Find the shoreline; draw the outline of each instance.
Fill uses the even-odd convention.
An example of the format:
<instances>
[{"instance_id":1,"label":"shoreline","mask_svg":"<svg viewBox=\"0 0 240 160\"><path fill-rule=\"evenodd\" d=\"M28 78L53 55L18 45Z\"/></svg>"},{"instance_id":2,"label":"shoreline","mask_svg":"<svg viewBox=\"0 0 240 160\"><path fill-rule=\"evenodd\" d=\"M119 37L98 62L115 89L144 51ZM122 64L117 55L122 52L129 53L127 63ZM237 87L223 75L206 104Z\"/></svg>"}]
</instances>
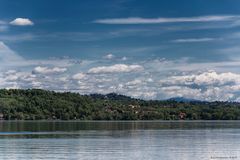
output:
<instances>
[{"instance_id":1,"label":"shoreline","mask_svg":"<svg viewBox=\"0 0 240 160\"><path fill-rule=\"evenodd\" d=\"M167 122L200 122L198 123L203 122L240 122L240 120L0 120L0 124L2 122L117 122L115 123L120 122L149 122L147 123L156 122L164 123Z\"/></svg>"}]
</instances>

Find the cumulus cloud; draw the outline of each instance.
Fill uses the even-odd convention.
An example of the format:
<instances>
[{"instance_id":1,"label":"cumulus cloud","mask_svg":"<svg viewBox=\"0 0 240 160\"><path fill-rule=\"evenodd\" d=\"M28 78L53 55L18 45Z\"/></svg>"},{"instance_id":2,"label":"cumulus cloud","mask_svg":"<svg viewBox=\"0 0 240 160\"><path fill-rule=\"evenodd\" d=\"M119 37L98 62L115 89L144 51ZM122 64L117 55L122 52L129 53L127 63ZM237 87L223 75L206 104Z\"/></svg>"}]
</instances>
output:
<instances>
[{"instance_id":1,"label":"cumulus cloud","mask_svg":"<svg viewBox=\"0 0 240 160\"><path fill-rule=\"evenodd\" d=\"M114 64L116 65L108 66L102 66L96 67L89 69L88 73L95 73L93 74L100 73L116 73L127 72L131 72L143 70L143 67L139 65L134 65L118 64Z\"/></svg>"},{"instance_id":2,"label":"cumulus cloud","mask_svg":"<svg viewBox=\"0 0 240 160\"><path fill-rule=\"evenodd\" d=\"M192 74L175 76L171 76L167 78L163 79L159 81L160 83L161 88L164 92L166 97L174 97L178 96L203 100L210 101L217 101L215 100L222 101L235 101L239 96L238 91L239 93L240 85L240 74L233 73L229 72L222 73L218 73L214 71L207 71L209 72L205 72L197 74Z\"/></svg>"},{"instance_id":3,"label":"cumulus cloud","mask_svg":"<svg viewBox=\"0 0 240 160\"><path fill-rule=\"evenodd\" d=\"M237 97L239 97L239 95L235 93L237 91L232 91L227 88L229 87L218 87L208 86L204 89L198 88L193 88L185 86L169 86L165 87L161 87L161 92L165 94L162 94L162 96L167 98L178 97L183 97L192 99L196 99L204 101L236 101Z\"/></svg>"},{"instance_id":4,"label":"cumulus cloud","mask_svg":"<svg viewBox=\"0 0 240 160\"><path fill-rule=\"evenodd\" d=\"M208 85L215 86L219 86L229 84L240 84L240 75L238 74L233 73L229 72L223 73L218 73L214 71L207 71L209 72L204 72L200 74L194 74L179 76L173 76L160 81L160 83L162 83L168 85L191 85L206 86L210 86Z\"/></svg>"},{"instance_id":5,"label":"cumulus cloud","mask_svg":"<svg viewBox=\"0 0 240 160\"><path fill-rule=\"evenodd\" d=\"M32 72L34 74L55 74L62 73L68 70L66 69L68 68L53 67L54 68L45 67L37 66L37 68L36 66Z\"/></svg>"},{"instance_id":6,"label":"cumulus cloud","mask_svg":"<svg viewBox=\"0 0 240 160\"><path fill-rule=\"evenodd\" d=\"M22 72L14 70L9 70L5 72L2 72L0 75L0 88L8 88L6 89L15 88L30 88L34 87L33 83L37 83L37 79L36 76L28 72Z\"/></svg>"},{"instance_id":7,"label":"cumulus cloud","mask_svg":"<svg viewBox=\"0 0 240 160\"><path fill-rule=\"evenodd\" d=\"M80 80L84 78L86 75L83 73L79 73L75 74L71 77L76 80Z\"/></svg>"},{"instance_id":8,"label":"cumulus cloud","mask_svg":"<svg viewBox=\"0 0 240 160\"><path fill-rule=\"evenodd\" d=\"M10 22L11 25L22 26L31 26L35 24L29 19L27 18L17 18Z\"/></svg>"},{"instance_id":9,"label":"cumulus cloud","mask_svg":"<svg viewBox=\"0 0 240 160\"><path fill-rule=\"evenodd\" d=\"M210 101L220 100L223 101L236 101L240 99L239 91L240 87L240 74L232 73L230 72L220 73L213 71L191 74L193 73L184 73L184 75L166 76L165 74L159 81L155 81L160 77L157 75L152 75L152 78L144 74L140 73L134 76L119 76L120 74L113 76L110 74L88 74L83 72L70 74L71 73L63 74L52 74L61 72L64 70L55 69L47 67L34 67L41 73L37 74L32 72L11 70L9 70L0 74L0 88L37 88L48 89L58 91L68 91L77 92L83 94L98 93L105 94L113 92L130 96L137 98L152 99L166 99L174 97L183 97L196 99Z\"/></svg>"},{"instance_id":10,"label":"cumulus cloud","mask_svg":"<svg viewBox=\"0 0 240 160\"><path fill-rule=\"evenodd\" d=\"M0 88L38 88L59 91L66 91L77 92L81 94L99 93L104 94L114 92L138 98L151 99L166 99L174 97L182 97L210 101L220 100L225 101L240 101L240 71L239 73L240 61L235 61L196 63L187 58L178 60L154 59L138 61L138 64L129 64L132 60L126 59L126 64L115 64L111 61L102 61L102 59L93 61L82 60L80 64L70 63L68 59L34 60L25 60L6 46L4 43L0 43ZM18 65L11 67L10 71L7 67L2 67L3 64L13 63L15 61L24 65L22 66ZM204 69L207 65L211 70Z\"/></svg>"},{"instance_id":11,"label":"cumulus cloud","mask_svg":"<svg viewBox=\"0 0 240 160\"><path fill-rule=\"evenodd\" d=\"M144 18L136 17L120 18L102 19L95 20L94 23L107 24L151 24L168 23L187 22L205 22L224 21L229 21L236 20L240 18L240 16L236 15L211 15L207 16L191 17L186 17L168 18L162 18L164 17L156 18Z\"/></svg>"}]
</instances>

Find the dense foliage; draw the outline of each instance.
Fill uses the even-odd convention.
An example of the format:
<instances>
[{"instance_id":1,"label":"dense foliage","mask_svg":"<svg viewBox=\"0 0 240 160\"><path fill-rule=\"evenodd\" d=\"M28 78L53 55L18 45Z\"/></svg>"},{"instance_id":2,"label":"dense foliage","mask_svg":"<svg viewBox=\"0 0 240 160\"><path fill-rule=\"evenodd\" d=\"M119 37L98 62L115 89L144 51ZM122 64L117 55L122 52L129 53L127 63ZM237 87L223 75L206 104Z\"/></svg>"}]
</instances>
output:
<instances>
[{"instance_id":1,"label":"dense foliage","mask_svg":"<svg viewBox=\"0 0 240 160\"><path fill-rule=\"evenodd\" d=\"M134 99L129 97L115 94L114 93L106 95L95 94L89 95L82 95L75 93L58 93L51 91L46 91L37 89L21 90L8 90L2 89L0 92L0 119L11 120L39 120L43 119L80 120L177 120L181 119L194 120L240 120L240 103L226 102L199 102L195 101L191 102L178 102L173 100L163 101L146 101L138 99Z\"/></svg>"}]
</instances>

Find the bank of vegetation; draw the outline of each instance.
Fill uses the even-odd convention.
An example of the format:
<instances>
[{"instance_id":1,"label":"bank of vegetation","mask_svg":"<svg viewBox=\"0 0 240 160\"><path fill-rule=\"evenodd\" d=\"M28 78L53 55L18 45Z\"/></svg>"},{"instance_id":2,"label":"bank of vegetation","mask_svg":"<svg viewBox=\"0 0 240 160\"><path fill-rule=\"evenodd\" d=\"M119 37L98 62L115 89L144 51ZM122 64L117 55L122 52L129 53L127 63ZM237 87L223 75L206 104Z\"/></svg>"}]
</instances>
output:
<instances>
[{"instance_id":1,"label":"bank of vegetation","mask_svg":"<svg viewBox=\"0 0 240 160\"><path fill-rule=\"evenodd\" d=\"M149 101L131 98L126 96L114 94L115 93L104 95L97 94L87 95L82 95L75 93L60 93L36 89L23 90L17 89L8 90L4 89L0 89L0 119L5 120L83 120L179 120L183 119L188 120L240 120L240 103L228 102L201 102L197 101L185 102L180 102L172 100L159 101L155 100L149 100Z\"/></svg>"}]
</instances>

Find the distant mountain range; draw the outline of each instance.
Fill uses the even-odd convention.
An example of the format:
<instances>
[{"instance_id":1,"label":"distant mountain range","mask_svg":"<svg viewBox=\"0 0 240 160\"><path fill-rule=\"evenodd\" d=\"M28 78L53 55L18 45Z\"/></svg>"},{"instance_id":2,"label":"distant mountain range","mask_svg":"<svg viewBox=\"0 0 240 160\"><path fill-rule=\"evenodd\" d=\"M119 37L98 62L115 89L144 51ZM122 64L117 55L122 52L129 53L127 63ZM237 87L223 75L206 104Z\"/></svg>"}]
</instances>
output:
<instances>
[{"instance_id":1,"label":"distant mountain range","mask_svg":"<svg viewBox=\"0 0 240 160\"><path fill-rule=\"evenodd\" d=\"M105 95L101 94L92 94L89 96L96 98L104 99L119 100L129 100L129 101L134 99L134 98L127 96L114 93L110 93ZM193 99L182 97L174 97L172 98L166 99L167 102L168 101L185 102L204 102L206 101L196 100L198 99ZM157 101L159 100L154 100ZM165 100L161 100L164 101L165 101Z\"/></svg>"}]
</instances>

